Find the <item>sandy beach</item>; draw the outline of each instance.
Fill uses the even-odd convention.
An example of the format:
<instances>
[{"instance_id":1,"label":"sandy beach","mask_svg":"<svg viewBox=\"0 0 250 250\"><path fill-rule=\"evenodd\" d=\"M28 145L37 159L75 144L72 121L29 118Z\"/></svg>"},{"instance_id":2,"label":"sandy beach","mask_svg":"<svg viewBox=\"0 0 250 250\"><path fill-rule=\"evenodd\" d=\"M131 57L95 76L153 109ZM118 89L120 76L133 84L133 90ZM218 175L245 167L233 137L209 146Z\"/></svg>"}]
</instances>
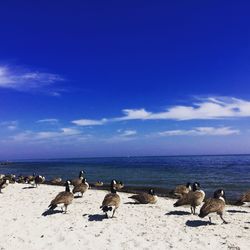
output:
<instances>
[{"instance_id":1,"label":"sandy beach","mask_svg":"<svg viewBox=\"0 0 250 250\"><path fill-rule=\"evenodd\" d=\"M250 229L250 208L246 207L227 206L225 216L229 224L221 224L221 220L217 217L212 218L216 225L207 225L208 218L201 219L196 215L190 215L190 209L185 207L173 208L174 199L159 198L156 205L132 205L127 193L119 193L122 203L114 219L105 219L99 207L107 191L95 190L88 190L82 198L76 198L69 207L67 214L62 214L59 207L57 212L46 216L42 216L50 202L65 187L42 185L37 188L29 188L24 184L12 184L7 187L0 196L1 202L0 206L1 220L0 250L25 249L171 249L250 249L249 233Z\"/></svg>"}]
</instances>

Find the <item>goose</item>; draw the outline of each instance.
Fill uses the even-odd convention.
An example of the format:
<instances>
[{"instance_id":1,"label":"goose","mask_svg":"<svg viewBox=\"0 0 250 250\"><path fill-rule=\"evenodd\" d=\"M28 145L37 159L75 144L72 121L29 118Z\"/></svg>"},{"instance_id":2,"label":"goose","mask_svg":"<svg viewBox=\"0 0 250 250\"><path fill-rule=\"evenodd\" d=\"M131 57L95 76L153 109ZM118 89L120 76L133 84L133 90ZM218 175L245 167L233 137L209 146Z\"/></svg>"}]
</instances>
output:
<instances>
[{"instance_id":1,"label":"goose","mask_svg":"<svg viewBox=\"0 0 250 250\"><path fill-rule=\"evenodd\" d=\"M56 185L61 184L62 180L63 179L59 177L55 177L57 178L53 178L51 181L51 184Z\"/></svg>"},{"instance_id":2,"label":"goose","mask_svg":"<svg viewBox=\"0 0 250 250\"><path fill-rule=\"evenodd\" d=\"M65 208L65 213L67 212L67 208L72 202L74 198L74 196L72 192L70 192L70 181L66 181L65 186L66 186L65 191L59 193L51 202L49 206L49 210L54 210L59 204L63 204Z\"/></svg>"},{"instance_id":3,"label":"goose","mask_svg":"<svg viewBox=\"0 0 250 250\"><path fill-rule=\"evenodd\" d=\"M176 186L175 191L174 189L174 194L177 196L181 197L185 194L190 193L188 192L192 190L191 182L190 184L189 182L185 185L180 185Z\"/></svg>"},{"instance_id":4,"label":"goose","mask_svg":"<svg viewBox=\"0 0 250 250\"><path fill-rule=\"evenodd\" d=\"M103 182L99 181L97 183L96 181L94 185L95 187L99 187L103 186Z\"/></svg>"},{"instance_id":5,"label":"goose","mask_svg":"<svg viewBox=\"0 0 250 250\"><path fill-rule=\"evenodd\" d=\"M17 178L17 183L23 183L21 184L25 183L25 177L21 175L20 174Z\"/></svg>"},{"instance_id":6,"label":"goose","mask_svg":"<svg viewBox=\"0 0 250 250\"><path fill-rule=\"evenodd\" d=\"M248 206L250 203L250 190L246 192L241 196L241 197L236 203L236 205L244 205L242 204L247 203Z\"/></svg>"},{"instance_id":7,"label":"goose","mask_svg":"<svg viewBox=\"0 0 250 250\"><path fill-rule=\"evenodd\" d=\"M146 193L136 194L129 197L128 198L132 199L141 204L146 204L150 203L151 204L155 204L157 201L157 196L156 196L154 191L153 189L149 189L148 193Z\"/></svg>"},{"instance_id":8,"label":"goose","mask_svg":"<svg viewBox=\"0 0 250 250\"><path fill-rule=\"evenodd\" d=\"M84 174L86 174L85 171L84 172L83 170L79 172L79 177L75 179L74 178L71 182L71 184L74 186L78 185L82 183L82 179L84 178Z\"/></svg>"},{"instance_id":9,"label":"goose","mask_svg":"<svg viewBox=\"0 0 250 250\"><path fill-rule=\"evenodd\" d=\"M106 214L106 218L108 218L108 211L112 211L113 209L112 219L114 216L115 212L119 206L121 201L120 197L116 192L115 186L116 182L117 181L113 180L111 182L111 188L110 186L111 192L107 194L105 196L101 206L100 207L105 214Z\"/></svg>"},{"instance_id":10,"label":"goose","mask_svg":"<svg viewBox=\"0 0 250 250\"><path fill-rule=\"evenodd\" d=\"M36 187L39 187L37 186L45 182L45 177L40 175L39 175L37 176L36 176L34 180L35 182Z\"/></svg>"},{"instance_id":11,"label":"goose","mask_svg":"<svg viewBox=\"0 0 250 250\"><path fill-rule=\"evenodd\" d=\"M174 202L174 207L184 206L186 205L190 205L191 210L191 214L195 214L195 210L197 206L201 205L205 197L205 194L203 190L200 190L200 185L198 182L194 182L192 186L192 191L184 195L175 203Z\"/></svg>"},{"instance_id":12,"label":"goose","mask_svg":"<svg viewBox=\"0 0 250 250\"><path fill-rule=\"evenodd\" d=\"M9 182L9 180L7 179L5 180L3 180L0 184L0 193L2 193L2 189L6 188L8 186Z\"/></svg>"},{"instance_id":13,"label":"goose","mask_svg":"<svg viewBox=\"0 0 250 250\"><path fill-rule=\"evenodd\" d=\"M224 190L220 189L214 192L214 197L207 200L205 202L201 208L200 210L199 217L203 218L208 215L209 217L210 224L212 224L211 217L210 213L217 213L220 217L224 224L225 224L229 223L225 221L223 217L223 215L225 208L225 194Z\"/></svg>"},{"instance_id":14,"label":"goose","mask_svg":"<svg viewBox=\"0 0 250 250\"><path fill-rule=\"evenodd\" d=\"M14 179L17 177L13 174L8 174L10 175L6 175L3 179L5 180L9 180L9 183L14 184L16 180Z\"/></svg>"},{"instance_id":15,"label":"goose","mask_svg":"<svg viewBox=\"0 0 250 250\"><path fill-rule=\"evenodd\" d=\"M25 177L26 183L31 184L29 185L35 186L35 178L36 176L34 172L33 175Z\"/></svg>"},{"instance_id":16,"label":"goose","mask_svg":"<svg viewBox=\"0 0 250 250\"><path fill-rule=\"evenodd\" d=\"M77 193L81 193L81 197L83 197L83 193L84 193L89 189L89 185L86 181L86 178L85 178L81 181L83 182L79 184L75 186L74 185L73 194Z\"/></svg>"}]
</instances>

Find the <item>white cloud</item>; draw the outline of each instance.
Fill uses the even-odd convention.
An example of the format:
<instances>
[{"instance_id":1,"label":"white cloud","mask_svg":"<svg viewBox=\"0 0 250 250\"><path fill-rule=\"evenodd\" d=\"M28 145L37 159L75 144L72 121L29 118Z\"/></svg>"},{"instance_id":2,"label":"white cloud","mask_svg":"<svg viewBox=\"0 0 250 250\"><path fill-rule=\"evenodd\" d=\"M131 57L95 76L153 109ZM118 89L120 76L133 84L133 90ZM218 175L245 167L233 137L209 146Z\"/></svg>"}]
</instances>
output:
<instances>
[{"instance_id":1,"label":"white cloud","mask_svg":"<svg viewBox=\"0 0 250 250\"><path fill-rule=\"evenodd\" d=\"M208 135L213 136L224 136L236 134L239 134L240 132L239 130L230 128L231 127L218 127L220 128L212 127L196 127L196 128L189 130L169 130L157 133L159 134L157 135L164 136L177 136L181 135L200 136Z\"/></svg>"},{"instance_id":2,"label":"white cloud","mask_svg":"<svg viewBox=\"0 0 250 250\"><path fill-rule=\"evenodd\" d=\"M227 118L246 117L250 117L250 101L235 98L223 97L211 97L202 100L189 106L182 106L184 105L174 106L169 108L165 111L156 113L149 112L144 109L126 109L124 117L117 118L116 120L129 120L133 119L146 120L170 120L168 119L177 120L182 120L205 119L216 119Z\"/></svg>"},{"instance_id":3,"label":"white cloud","mask_svg":"<svg viewBox=\"0 0 250 250\"><path fill-rule=\"evenodd\" d=\"M4 88L11 89L19 91L41 91L46 92L52 95L58 95L60 91L47 88L54 86L55 83L64 80L62 77L56 74L48 73L46 72L32 71L28 69L19 68L15 68L8 66L0 66L0 88Z\"/></svg>"},{"instance_id":4,"label":"white cloud","mask_svg":"<svg viewBox=\"0 0 250 250\"><path fill-rule=\"evenodd\" d=\"M53 124L58 123L58 119L52 118L44 118L46 119L42 119L35 122L40 123L48 123Z\"/></svg>"},{"instance_id":5,"label":"white cloud","mask_svg":"<svg viewBox=\"0 0 250 250\"><path fill-rule=\"evenodd\" d=\"M83 119L76 120L70 121L74 124L80 126L91 126L98 125L102 125L108 120L104 118L104 119L99 120Z\"/></svg>"},{"instance_id":6,"label":"white cloud","mask_svg":"<svg viewBox=\"0 0 250 250\"><path fill-rule=\"evenodd\" d=\"M149 119L152 114L151 112L148 112L144 109L123 109L122 111L125 115L125 116L117 118L112 119L115 121L132 120L139 119L143 120L145 119Z\"/></svg>"},{"instance_id":7,"label":"white cloud","mask_svg":"<svg viewBox=\"0 0 250 250\"><path fill-rule=\"evenodd\" d=\"M8 129L9 130L16 130L18 127L18 121L3 121L5 122L1 122L0 125L1 126L2 126Z\"/></svg>"},{"instance_id":8,"label":"white cloud","mask_svg":"<svg viewBox=\"0 0 250 250\"><path fill-rule=\"evenodd\" d=\"M119 131L121 132L120 136L124 137L128 137L133 136L137 134L137 131L135 130L125 130L122 132L123 131Z\"/></svg>"},{"instance_id":9,"label":"white cloud","mask_svg":"<svg viewBox=\"0 0 250 250\"><path fill-rule=\"evenodd\" d=\"M80 126L97 125L101 125L105 123L111 122L115 122L133 120L175 120L179 121L190 120L201 120L224 119L235 118L250 117L250 101L235 98L231 97L209 97L211 98L206 98L187 106L179 105L173 106L169 108L162 112L152 112L148 111L143 108L139 109L126 109L122 110L125 116L118 117L99 120L92 120L84 119L72 121L72 123Z\"/></svg>"},{"instance_id":10,"label":"white cloud","mask_svg":"<svg viewBox=\"0 0 250 250\"><path fill-rule=\"evenodd\" d=\"M19 133L10 137L12 140L21 142L24 141L35 141L53 139L60 138L64 138L68 137L81 135L82 133L81 131L74 128L62 128L58 131L39 131L41 132L26 131Z\"/></svg>"}]
</instances>

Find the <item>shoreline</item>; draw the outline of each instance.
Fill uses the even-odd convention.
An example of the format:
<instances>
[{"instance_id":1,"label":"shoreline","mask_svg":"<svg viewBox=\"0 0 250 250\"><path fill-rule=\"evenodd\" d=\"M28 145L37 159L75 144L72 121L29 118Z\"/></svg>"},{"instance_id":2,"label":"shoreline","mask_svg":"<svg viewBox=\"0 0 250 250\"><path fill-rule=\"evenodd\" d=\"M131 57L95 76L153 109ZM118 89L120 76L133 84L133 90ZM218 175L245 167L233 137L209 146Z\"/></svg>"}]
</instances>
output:
<instances>
[{"instance_id":1,"label":"shoreline","mask_svg":"<svg viewBox=\"0 0 250 250\"><path fill-rule=\"evenodd\" d=\"M127 186L125 185L122 189L117 192L122 193L129 193L138 194L144 192L146 192L147 193L149 188L155 189L154 190L158 197L168 198L173 199L177 199L177 195L176 197L173 193L173 189L162 188L158 187L148 186ZM110 184L103 184L103 186L99 187L94 186L94 183L90 182L88 182L92 190L98 190L109 191L110 189ZM226 204L231 205L235 205L235 204L237 201L237 199L227 199L226 202ZM45 181L42 185L61 186L65 185L63 184L51 184L50 181ZM209 198L210 197L205 197L205 199Z\"/></svg>"}]
</instances>

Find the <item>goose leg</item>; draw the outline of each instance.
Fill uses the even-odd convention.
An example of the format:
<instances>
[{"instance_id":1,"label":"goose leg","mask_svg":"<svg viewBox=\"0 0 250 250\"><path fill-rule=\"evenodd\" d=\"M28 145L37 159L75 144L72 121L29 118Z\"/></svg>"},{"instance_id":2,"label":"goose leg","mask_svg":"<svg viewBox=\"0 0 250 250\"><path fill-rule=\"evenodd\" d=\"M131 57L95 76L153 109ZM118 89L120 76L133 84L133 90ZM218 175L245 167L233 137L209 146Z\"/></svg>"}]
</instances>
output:
<instances>
[{"instance_id":1,"label":"goose leg","mask_svg":"<svg viewBox=\"0 0 250 250\"><path fill-rule=\"evenodd\" d=\"M195 211L196 207L194 205L193 209L194 213L193 213L195 216Z\"/></svg>"},{"instance_id":2,"label":"goose leg","mask_svg":"<svg viewBox=\"0 0 250 250\"><path fill-rule=\"evenodd\" d=\"M193 207L191 205L191 214L193 214Z\"/></svg>"},{"instance_id":3,"label":"goose leg","mask_svg":"<svg viewBox=\"0 0 250 250\"><path fill-rule=\"evenodd\" d=\"M228 224L228 222L226 222L222 216L222 214L220 214L220 218L221 218L224 224Z\"/></svg>"},{"instance_id":4,"label":"goose leg","mask_svg":"<svg viewBox=\"0 0 250 250\"><path fill-rule=\"evenodd\" d=\"M65 205L65 215L67 212L67 206L69 205Z\"/></svg>"},{"instance_id":5,"label":"goose leg","mask_svg":"<svg viewBox=\"0 0 250 250\"><path fill-rule=\"evenodd\" d=\"M211 225L212 224L211 217L209 217L209 221Z\"/></svg>"},{"instance_id":6,"label":"goose leg","mask_svg":"<svg viewBox=\"0 0 250 250\"><path fill-rule=\"evenodd\" d=\"M106 212L105 214L106 218L108 218L108 214Z\"/></svg>"},{"instance_id":7,"label":"goose leg","mask_svg":"<svg viewBox=\"0 0 250 250\"><path fill-rule=\"evenodd\" d=\"M114 208L113 213L111 218L113 218L116 210L116 208Z\"/></svg>"}]
</instances>

